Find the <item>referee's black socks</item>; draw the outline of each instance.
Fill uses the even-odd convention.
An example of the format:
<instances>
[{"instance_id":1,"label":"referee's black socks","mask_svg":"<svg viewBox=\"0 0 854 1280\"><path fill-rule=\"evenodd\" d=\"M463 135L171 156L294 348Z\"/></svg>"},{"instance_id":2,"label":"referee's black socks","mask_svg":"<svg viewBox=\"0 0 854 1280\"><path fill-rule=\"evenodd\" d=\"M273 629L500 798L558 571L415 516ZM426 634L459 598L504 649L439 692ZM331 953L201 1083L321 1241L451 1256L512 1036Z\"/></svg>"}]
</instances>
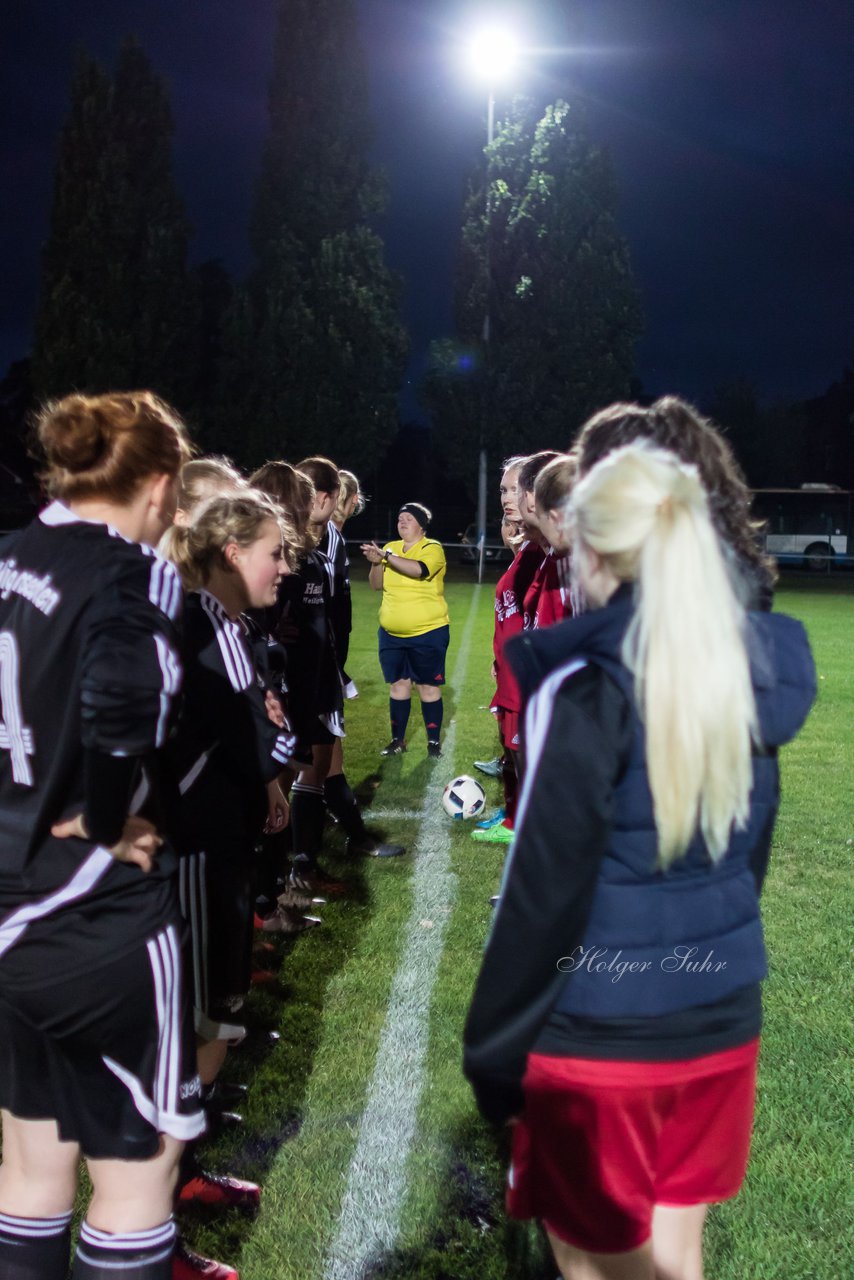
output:
<instances>
[{"instance_id":1,"label":"referee's black socks","mask_svg":"<svg viewBox=\"0 0 854 1280\"><path fill-rule=\"evenodd\" d=\"M397 741L404 741L411 707L411 698L397 699L390 697L389 702L390 717L392 738Z\"/></svg>"},{"instance_id":2,"label":"referee's black socks","mask_svg":"<svg viewBox=\"0 0 854 1280\"><path fill-rule=\"evenodd\" d=\"M422 701L421 708L428 741L433 742L439 742L443 719L443 700L440 698L432 702Z\"/></svg>"},{"instance_id":3,"label":"referee's black socks","mask_svg":"<svg viewBox=\"0 0 854 1280\"><path fill-rule=\"evenodd\" d=\"M0 1277L4 1280L66 1280L69 1258L71 1213L49 1218L23 1218L0 1212Z\"/></svg>"},{"instance_id":4,"label":"referee's black socks","mask_svg":"<svg viewBox=\"0 0 854 1280\"><path fill-rule=\"evenodd\" d=\"M120 1276L122 1280L171 1280L176 1230L172 1219L145 1231L110 1234L94 1228L86 1221L82 1224L71 1280L116 1280Z\"/></svg>"}]
</instances>

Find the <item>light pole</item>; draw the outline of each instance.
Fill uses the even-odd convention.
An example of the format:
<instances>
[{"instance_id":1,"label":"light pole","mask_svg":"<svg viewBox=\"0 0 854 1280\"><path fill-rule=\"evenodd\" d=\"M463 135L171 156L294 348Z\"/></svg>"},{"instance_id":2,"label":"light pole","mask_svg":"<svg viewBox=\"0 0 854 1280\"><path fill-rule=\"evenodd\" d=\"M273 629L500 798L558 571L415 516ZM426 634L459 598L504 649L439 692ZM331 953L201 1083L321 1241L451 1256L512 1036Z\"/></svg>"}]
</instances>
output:
<instances>
[{"instance_id":1,"label":"light pole","mask_svg":"<svg viewBox=\"0 0 854 1280\"><path fill-rule=\"evenodd\" d=\"M488 83L487 119L486 212L485 255L486 281L485 310L482 337L484 349L484 396L481 416L478 479L478 583L482 582L485 551L487 492L487 450L488 428L491 416L490 348L491 334L491 228L492 196L490 176L491 160L490 149L494 139L495 113L495 85L511 72L517 61L517 44L509 30L495 27L487 27L478 31L472 39L469 48L469 62L476 75Z\"/></svg>"}]
</instances>

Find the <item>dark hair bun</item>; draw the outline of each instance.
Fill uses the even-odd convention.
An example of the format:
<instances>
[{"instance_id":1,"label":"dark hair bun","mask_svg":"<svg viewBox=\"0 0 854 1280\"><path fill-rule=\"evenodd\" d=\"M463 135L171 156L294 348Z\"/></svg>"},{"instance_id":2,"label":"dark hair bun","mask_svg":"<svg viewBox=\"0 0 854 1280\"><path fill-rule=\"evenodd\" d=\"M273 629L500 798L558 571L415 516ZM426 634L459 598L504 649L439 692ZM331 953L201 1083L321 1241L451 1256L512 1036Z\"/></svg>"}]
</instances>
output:
<instances>
[{"instance_id":1,"label":"dark hair bun","mask_svg":"<svg viewBox=\"0 0 854 1280\"><path fill-rule=\"evenodd\" d=\"M68 396L43 416L40 432L41 442L50 465L72 473L87 471L96 466L108 448L113 429L109 419L94 405L81 396Z\"/></svg>"}]
</instances>

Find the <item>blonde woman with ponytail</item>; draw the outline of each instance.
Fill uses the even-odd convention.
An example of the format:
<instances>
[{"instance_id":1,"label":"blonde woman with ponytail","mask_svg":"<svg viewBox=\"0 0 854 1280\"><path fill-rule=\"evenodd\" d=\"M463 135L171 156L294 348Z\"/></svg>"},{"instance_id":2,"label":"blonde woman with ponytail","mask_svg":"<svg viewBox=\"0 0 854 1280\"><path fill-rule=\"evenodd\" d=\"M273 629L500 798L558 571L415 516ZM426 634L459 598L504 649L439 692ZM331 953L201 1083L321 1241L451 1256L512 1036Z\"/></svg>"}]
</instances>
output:
<instances>
[{"instance_id":1,"label":"blonde woman with ponytail","mask_svg":"<svg viewBox=\"0 0 854 1280\"><path fill-rule=\"evenodd\" d=\"M465 1067L483 1113L496 1122L513 1122L513 1172L507 1207L515 1217L541 1219L565 1280L703 1280L702 1231L708 1205L737 1195L748 1159L761 1012L760 987L766 964L758 904L778 801L777 748L796 734L815 696L815 674L801 625L780 615L744 613L698 472L671 453L640 440L606 456L575 485L564 513L578 582L589 611L560 627L525 635L507 647L526 702L524 742L527 768L513 848L465 1032Z\"/></svg>"}]
</instances>

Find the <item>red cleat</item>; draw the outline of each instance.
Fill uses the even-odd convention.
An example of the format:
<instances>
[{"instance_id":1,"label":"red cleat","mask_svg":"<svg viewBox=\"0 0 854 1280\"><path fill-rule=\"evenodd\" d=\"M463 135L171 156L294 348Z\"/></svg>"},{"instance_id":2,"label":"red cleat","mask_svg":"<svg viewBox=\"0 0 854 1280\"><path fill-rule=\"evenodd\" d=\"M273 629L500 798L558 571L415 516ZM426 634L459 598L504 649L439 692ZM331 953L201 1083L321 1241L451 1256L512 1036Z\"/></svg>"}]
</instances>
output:
<instances>
[{"instance_id":1,"label":"red cleat","mask_svg":"<svg viewBox=\"0 0 854 1280\"><path fill-rule=\"evenodd\" d=\"M190 1249L180 1237L177 1241L172 1266L172 1280L211 1280L239 1280L239 1274L233 1267L202 1256Z\"/></svg>"},{"instance_id":2,"label":"red cleat","mask_svg":"<svg viewBox=\"0 0 854 1280\"><path fill-rule=\"evenodd\" d=\"M252 1213L257 1212L260 1205L261 1189L258 1184L226 1175L217 1175L203 1171L199 1171L180 1188L178 1199L180 1204L193 1204L214 1207L234 1207Z\"/></svg>"},{"instance_id":3,"label":"red cleat","mask_svg":"<svg viewBox=\"0 0 854 1280\"><path fill-rule=\"evenodd\" d=\"M271 971L259 969L260 970L253 970L251 974L251 984L254 986L276 984L279 980L279 975Z\"/></svg>"}]
</instances>

